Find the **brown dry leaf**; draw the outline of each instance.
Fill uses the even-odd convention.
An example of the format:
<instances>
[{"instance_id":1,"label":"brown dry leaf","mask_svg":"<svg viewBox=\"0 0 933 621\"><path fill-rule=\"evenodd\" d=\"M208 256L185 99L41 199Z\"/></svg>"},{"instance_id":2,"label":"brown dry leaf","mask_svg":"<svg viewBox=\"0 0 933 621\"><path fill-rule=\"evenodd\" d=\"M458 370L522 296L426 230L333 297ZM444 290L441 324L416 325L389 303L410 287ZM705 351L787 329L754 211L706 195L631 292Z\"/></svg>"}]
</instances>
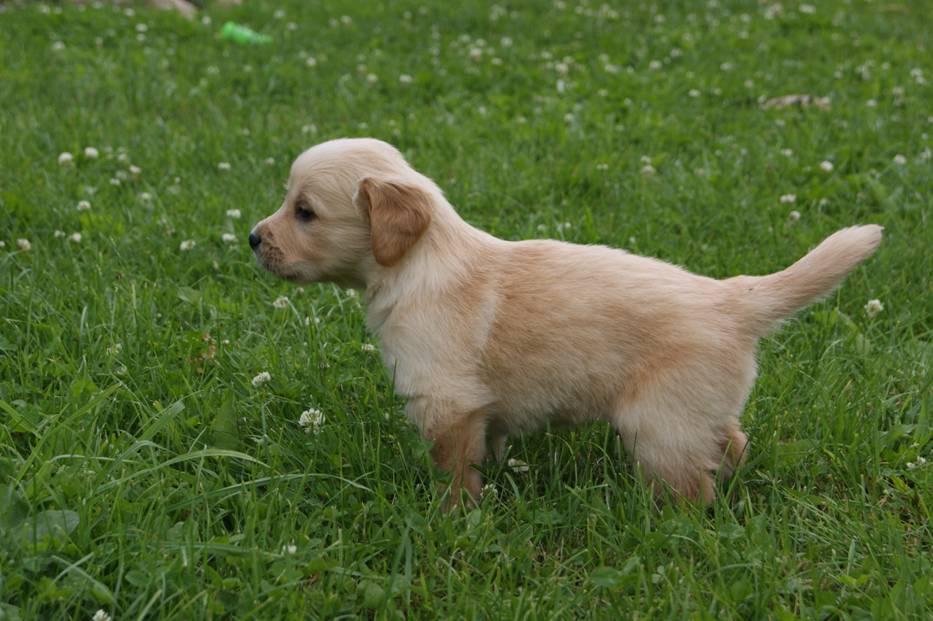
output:
<instances>
[{"instance_id":1,"label":"brown dry leaf","mask_svg":"<svg viewBox=\"0 0 933 621\"><path fill-rule=\"evenodd\" d=\"M822 97L805 94L792 94L765 100L761 105L761 109L781 109L793 106L798 106L802 108L814 107L823 110L829 110L831 106L831 99L827 96Z\"/></svg>"}]
</instances>

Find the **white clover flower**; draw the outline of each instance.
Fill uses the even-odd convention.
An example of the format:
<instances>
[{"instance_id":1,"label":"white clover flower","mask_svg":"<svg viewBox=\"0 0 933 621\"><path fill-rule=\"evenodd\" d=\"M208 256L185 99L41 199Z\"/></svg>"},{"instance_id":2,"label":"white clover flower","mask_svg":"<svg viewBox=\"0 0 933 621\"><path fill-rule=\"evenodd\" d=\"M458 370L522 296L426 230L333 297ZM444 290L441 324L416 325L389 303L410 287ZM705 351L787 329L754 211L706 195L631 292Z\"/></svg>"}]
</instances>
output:
<instances>
[{"instance_id":1,"label":"white clover flower","mask_svg":"<svg viewBox=\"0 0 933 621\"><path fill-rule=\"evenodd\" d=\"M906 466L908 470L913 470L916 468L916 464L913 462L908 462L907 461Z\"/></svg>"},{"instance_id":2,"label":"white clover flower","mask_svg":"<svg viewBox=\"0 0 933 621\"><path fill-rule=\"evenodd\" d=\"M98 609L92 617L92 621L112 621L112 617L108 613L102 609Z\"/></svg>"},{"instance_id":3,"label":"white clover flower","mask_svg":"<svg viewBox=\"0 0 933 621\"><path fill-rule=\"evenodd\" d=\"M369 73L366 77L367 82L371 84L375 84L380 79L375 74L371 73Z\"/></svg>"},{"instance_id":4,"label":"white clover flower","mask_svg":"<svg viewBox=\"0 0 933 621\"><path fill-rule=\"evenodd\" d=\"M865 312L870 318L875 316L884 310L883 305L880 300L876 299L872 299L867 302L864 307Z\"/></svg>"},{"instance_id":5,"label":"white clover flower","mask_svg":"<svg viewBox=\"0 0 933 621\"><path fill-rule=\"evenodd\" d=\"M282 19L285 17L286 13L283 9L278 9L273 13L273 17L276 19Z\"/></svg>"},{"instance_id":6,"label":"white clover flower","mask_svg":"<svg viewBox=\"0 0 933 621\"><path fill-rule=\"evenodd\" d=\"M116 178L110 178L109 183L113 186L117 186L121 185L121 183L120 179Z\"/></svg>"},{"instance_id":7,"label":"white clover flower","mask_svg":"<svg viewBox=\"0 0 933 621\"><path fill-rule=\"evenodd\" d=\"M17 247L22 251L27 251L31 250L31 244L29 240L24 238L21 238L16 240Z\"/></svg>"},{"instance_id":8,"label":"white clover flower","mask_svg":"<svg viewBox=\"0 0 933 621\"><path fill-rule=\"evenodd\" d=\"M401 74L399 77L399 82L402 84L410 84L414 81L413 80L412 76L407 74Z\"/></svg>"},{"instance_id":9,"label":"white clover flower","mask_svg":"<svg viewBox=\"0 0 933 621\"><path fill-rule=\"evenodd\" d=\"M65 49L65 44L61 41L57 41L52 44L52 50L55 51L61 51Z\"/></svg>"},{"instance_id":10,"label":"white clover flower","mask_svg":"<svg viewBox=\"0 0 933 621\"><path fill-rule=\"evenodd\" d=\"M916 464L919 466L923 466L926 465L927 461L924 457L920 456L918 456L916 460Z\"/></svg>"},{"instance_id":11,"label":"white clover flower","mask_svg":"<svg viewBox=\"0 0 933 621\"><path fill-rule=\"evenodd\" d=\"M288 307L289 301L288 297L284 296L278 296L272 303L273 307L277 309L283 309Z\"/></svg>"},{"instance_id":12,"label":"white clover flower","mask_svg":"<svg viewBox=\"0 0 933 621\"><path fill-rule=\"evenodd\" d=\"M99 151L94 147L89 146L84 148L84 154L85 158L90 159L98 159L99 155Z\"/></svg>"},{"instance_id":13,"label":"white clover flower","mask_svg":"<svg viewBox=\"0 0 933 621\"><path fill-rule=\"evenodd\" d=\"M799 12L805 14L812 14L816 12L816 8L812 5L808 4L801 4L798 8Z\"/></svg>"},{"instance_id":14,"label":"white clover flower","mask_svg":"<svg viewBox=\"0 0 933 621\"><path fill-rule=\"evenodd\" d=\"M298 29L298 27L297 23L293 22L288 22L286 28L290 31L294 31Z\"/></svg>"},{"instance_id":15,"label":"white clover flower","mask_svg":"<svg viewBox=\"0 0 933 621\"><path fill-rule=\"evenodd\" d=\"M142 192L139 196L140 200L147 203L151 201L152 197L150 193L146 192Z\"/></svg>"},{"instance_id":16,"label":"white clover flower","mask_svg":"<svg viewBox=\"0 0 933 621\"><path fill-rule=\"evenodd\" d=\"M514 458L509 458L507 462L508 467L514 472L519 473L527 473L530 469L529 465L525 462Z\"/></svg>"},{"instance_id":17,"label":"white clover flower","mask_svg":"<svg viewBox=\"0 0 933 621\"><path fill-rule=\"evenodd\" d=\"M235 219L239 219L241 216L241 211L238 209L229 209L225 211L228 218Z\"/></svg>"},{"instance_id":18,"label":"white clover flower","mask_svg":"<svg viewBox=\"0 0 933 621\"><path fill-rule=\"evenodd\" d=\"M122 351L123 348L122 343L116 342L107 348L107 353L114 356L119 355Z\"/></svg>"},{"instance_id":19,"label":"white clover flower","mask_svg":"<svg viewBox=\"0 0 933 621\"><path fill-rule=\"evenodd\" d=\"M72 164L74 160L73 155L69 152L62 152L58 157L58 161L59 165L63 166L67 166Z\"/></svg>"},{"instance_id":20,"label":"white clover flower","mask_svg":"<svg viewBox=\"0 0 933 621\"><path fill-rule=\"evenodd\" d=\"M825 160L824 161L820 163L819 167L824 171L827 172L831 172L834 168L834 166L831 161Z\"/></svg>"},{"instance_id":21,"label":"white clover flower","mask_svg":"<svg viewBox=\"0 0 933 621\"><path fill-rule=\"evenodd\" d=\"M795 203L797 198L795 194L785 194L780 196L780 203L785 204L791 204Z\"/></svg>"},{"instance_id":22,"label":"white clover flower","mask_svg":"<svg viewBox=\"0 0 933 621\"><path fill-rule=\"evenodd\" d=\"M282 554L286 554L291 555L295 554L297 551L297 546L293 544L287 544L282 547Z\"/></svg>"},{"instance_id":23,"label":"white clover flower","mask_svg":"<svg viewBox=\"0 0 933 621\"><path fill-rule=\"evenodd\" d=\"M142 33L147 32L148 28L147 24L143 23L137 23L135 26L135 30L140 33Z\"/></svg>"},{"instance_id":24,"label":"white clover flower","mask_svg":"<svg viewBox=\"0 0 933 621\"><path fill-rule=\"evenodd\" d=\"M306 134L313 134L317 133L318 129L315 124L307 124L302 126L302 132Z\"/></svg>"},{"instance_id":25,"label":"white clover flower","mask_svg":"<svg viewBox=\"0 0 933 621\"><path fill-rule=\"evenodd\" d=\"M264 371L256 375L251 381L252 385L255 387L257 387L270 381L271 381L271 373Z\"/></svg>"},{"instance_id":26,"label":"white clover flower","mask_svg":"<svg viewBox=\"0 0 933 621\"><path fill-rule=\"evenodd\" d=\"M226 162L219 162L217 166L217 168L221 171L228 171L232 168L231 167L230 163Z\"/></svg>"},{"instance_id":27,"label":"white clover flower","mask_svg":"<svg viewBox=\"0 0 933 621\"><path fill-rule=\"evenodd\" d=\"M181 242L179 247L180 251L188 251L194 248L197 241L189 239L190 240L184 240Z\"/></svg>"},{"instance_id":28,"label":"white clover flower","mask_svg":"<svg viewBox=\"0 0 933 621\"><path fill-rule=\"evenodd\" d=\"M789 220L795 222L800 220L801 216L800 212L796 210L793 210L788 214Z\"/></svg>"},{"instance_id":29,"label":"white clover flower","mask_svg":"<svg viewBox=\"0 0 933 621\"><path fill-rule=\"evenodd\" d=\"M312 56L308 56L305 61L306 65L309 67L315 67L318 63L317 59L316 58Z\"/></svg>"},{"instance_id":30,"label":"white clover flower","mask_svg":"<svg viewBox=\"0 0 933 621\"><path fill-rule=\"evenodd\" d=\"M873 108L877 106L877 101L874 99L870 99L866 101L866 106L870 108Z\"/></svg>"},{"instance_id":31,"label":"white clover flower","mask_svg":"<svg viewBox=\"0 0 933 621\"><path fill-rule=\"evenodd\" d=\"M361 351L366 352L372 352L376 351L376 346L370 343L365 343L361 345Z\"/></svg>"},{"instance_id":32,"label":"white clover flower","mask_svg":"<svg viewBox=\"0 0 933 621\"><path fill-rule=\"evenodd\" d=\"M656 169L650 164L646 164L640 169L640 173L645 176L651 176L656 173Z\"/></svg>"},{"instance_id":33,"label":"white clover flower","mask_svg":"<svg viewBox=\"0 0 933 621\"><path fill-rule=\"evenodd\" d=\"M324 414L318 408L310 408L301 413L298 423L301 428L307 433L318 433L325 420Z\"/></svg>"},{"instance_id":34,"label":"white clover flower","mask_svg":"<svg viewBox=\"0 0 933 621\"><path fill-rule=\"evenodd\" d=\"M600 171L607 171L609 167L608 168L608 164L604 163L599 163L596 165L596 169Z\"/></svg>"},{"instance_id":35,"label":"white clover flower","mask_svg":"<svg viewBox=\"0 0 933 621\"><path fill-rule=\"evenodd\" d=\"M64 231L60 230L55 230L53 233L53 237L57 239L64 238L66 235Z\"/></svg>"},{"instance_id":36,"label":"white clover flower","mask_svg":"<svg viewBox=\"0 0 933 621\"><path fill-rule=\"evenodd\" d=\"M906 157L900 154L897 154L893 159L893 161L896 165L901 166L906 165L907 161Z\"/></svg>"},{"instance_id":37,"label":"white clover flower","mask_svg":"<svg viewBox=\"0 0 933 621\"><path fill-rule=\"evenodd\" d=\"M506 36L501 38L500 42L501 46L507 48L512 46L513 45L513 41L510 37Z\"/></svg>"},{"instance_id":38,"label":"white clover flower","mask_svg":"<svg viewBox=\"0 0 933 621\"><path fill-rule=\"evenodd\" d=\"M469 56L471 60L477 61L481 59L483 52L481 48L476 47L472 47L469 51Z\"/></svg>"},{"instance_id":39,"label":"white clover flower","mask_svg":"<svg viewBox=\"0 0 933 621\"><path fill-rule=\"evenodd\" d=\"M80 212L83 211L87 211L91 209L91 204L86 200L81 200L77 205L76 209Z\"/></svg>"},{"instance_id":40,"label":"white clover flower","mask_svg":"<svg viewBox=\"0 0 933 621\"><path fill-rule=\"evenodd\" d=\"M0 248L5 248L6 245L5 241L1 240L0 241Z\"/></svg>"},{"instance_id":41,"label":"white clover flower","mask_svg":"<svg viewBox=\"0 0 933 621\"><path fill-rule=\"evenodd\" d=\"M687 93L690 97L695 98L699 97L701 94L699 90L695 89L689 89L691 90Z\"/></svg>"},{"instance_id":42,"label":"white clover flower","mask_svg":"<svg viewBox=\"0 0 933 621\"><path fill-rule=\"evenodd\" d=\"M786 157L792 157L793 155L793 150L788 148L785 148L781 150L781 154Z\"/></svg>"},{"instance_id":43,"label":"white clover flower","mask_svg":"<svg viewBox=\"0 0 933 621\"><path fill-rule=\"evenodd\" d=\"M75 243L79 243L81 241L82 237L81 233L79 232L75 232L68 236L68 240Z\"/></svg>"},{"instance_id":44,"label":"white clover flower","mask_svg":"<svg viewBox=\"0 0 933 621\"><path fill-rule=\"evenodd\" d=\"M138 177L141 173L141 168L137 166L133 165L129 165L129 173L134 177Z\"/></svg>"},{"instance_id":45,"label":"white clover flower","mask_svg":"<svg viewBox=\"0 0 933 621\"><path fill-rule=\"evenodd\" d=\"M342 24L347 25L351 24L353 20L352 19L351 17L347 15L343 15L342 17L341 15L340 21Z\"/></svg>"},{"instance_id":46,"label":"white clover flower","mask_svg":"<svg viewBox=\"0 0 933 621\"><path fill-rule=\"evenodd\" d=\"M221 236L222 241L226 243L235 243L237 240L237 236L231 233L223 233Z\"/></svg>"},{"instance_id":47,"label":"white clover flower","mask_svg":"<svg viewBox=\"0 0 933 621\"><path fill-rule=\"evenodd\" d=\"M652 60L649 64L649 69L652 70L658 70L662 68L662 64L661 61L657 60Z\"/></svg>"}]
</instances>

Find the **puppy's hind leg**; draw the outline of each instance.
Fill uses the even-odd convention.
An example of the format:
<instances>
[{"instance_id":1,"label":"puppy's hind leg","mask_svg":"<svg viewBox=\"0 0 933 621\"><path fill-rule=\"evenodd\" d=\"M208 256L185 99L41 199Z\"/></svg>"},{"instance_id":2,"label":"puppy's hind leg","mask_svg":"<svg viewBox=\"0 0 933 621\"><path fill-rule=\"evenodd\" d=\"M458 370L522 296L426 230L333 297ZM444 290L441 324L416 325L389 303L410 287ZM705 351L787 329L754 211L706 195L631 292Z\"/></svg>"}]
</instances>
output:
<instances>
[{"instance_id":1,"label":"puppy's hind leg","mask_svg":"<svg viewBox=\"0 0 933 621\"><path fill-rule=\"evenodd\" d=\"M619 408L613 421L622 438L628 454L652 487L656 495L661 495L668 487L680 498L707 505L715 499L714 473L717 469L722 454L715 436L704 420L697 421L690 411L674 400L659 397L653 398L642 396L637 403Z\"/></svg>"}]
</instances>

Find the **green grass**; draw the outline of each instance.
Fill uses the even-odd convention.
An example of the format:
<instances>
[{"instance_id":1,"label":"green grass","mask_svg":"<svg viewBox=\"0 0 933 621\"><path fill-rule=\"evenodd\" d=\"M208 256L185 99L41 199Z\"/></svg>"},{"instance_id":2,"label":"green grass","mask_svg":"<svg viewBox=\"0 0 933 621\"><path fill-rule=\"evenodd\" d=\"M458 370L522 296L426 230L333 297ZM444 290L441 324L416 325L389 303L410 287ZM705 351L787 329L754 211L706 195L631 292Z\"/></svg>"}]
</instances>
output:
<instances>
[{"instance_id":1,"label":"green grass","mask_svg":"<svg viewBox=\"0 0 933 621\"><path fill-rule=\"evenodd\" d=\"M790 1L770 20L764 4L737 1L626 3L610 15L590 3L502 2L505 12L480 3L263 2L225 11L212 8L210 26L138 7L133 17L107 7L42 12L35 3L0 6L0 312L0 619L88 619L101 608L117 619L276 618L767 618L926 619L932 614L931 467L931 408L933 228L931 2L820 1L809 14ZM291 159L309 145L335 136L378 136L399 145L416 167L436 180L468 220L504 238L553 237L621 246L717 277L782 269L838 227L873 221L887 227L883 247L836 292L762 344L761 376L743 418L752 443L749 463L710 510L654 504L607 426L552 430L514 440L510 455L531 465L526 474L490 464L485 473L494 488L475 511L443 516L426 446L407 420L366 334L358 298L329 286L293 287L257 270L244 238L254 222L276 209ZM225 19L239 20L275 38L269 46L237 46L215 37ZM794 93L831 96L832 109L762 110L758 100ZM318 433L303 433L298 416L312 406L327 416ZM872 318L862 308L873 297L885 306ZM273 378L257 388L250 380L264 370ZM64 150L76 155L71 167L56 161ZM101 150L95 161L81 155L87 145ZM645 156L657 174L641 174Z\"/></svg>"}]
</instances>

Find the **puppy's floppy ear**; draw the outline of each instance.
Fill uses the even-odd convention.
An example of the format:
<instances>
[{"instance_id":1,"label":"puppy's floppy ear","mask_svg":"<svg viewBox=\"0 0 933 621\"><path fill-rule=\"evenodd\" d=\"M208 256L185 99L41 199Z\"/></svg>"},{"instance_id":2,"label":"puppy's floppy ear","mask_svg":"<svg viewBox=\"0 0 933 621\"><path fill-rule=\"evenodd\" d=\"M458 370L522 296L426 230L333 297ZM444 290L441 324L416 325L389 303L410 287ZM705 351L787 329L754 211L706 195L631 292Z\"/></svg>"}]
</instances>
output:
<instances>
[{"instance_id":1,"label":"puppy's floppy ear","mask_svg":"<svg viewBox=\"0 0 933 621\"><path fill-rule=\"evenodd\" d=\"M403 180L366 177L360 183L354 201L370 225L372 250L377 262L385 266L392 266L398 263L404 255L417 241L427 228L431 219L431 199L425 191L415 185Z\"/></svg>"}]
</instances>

